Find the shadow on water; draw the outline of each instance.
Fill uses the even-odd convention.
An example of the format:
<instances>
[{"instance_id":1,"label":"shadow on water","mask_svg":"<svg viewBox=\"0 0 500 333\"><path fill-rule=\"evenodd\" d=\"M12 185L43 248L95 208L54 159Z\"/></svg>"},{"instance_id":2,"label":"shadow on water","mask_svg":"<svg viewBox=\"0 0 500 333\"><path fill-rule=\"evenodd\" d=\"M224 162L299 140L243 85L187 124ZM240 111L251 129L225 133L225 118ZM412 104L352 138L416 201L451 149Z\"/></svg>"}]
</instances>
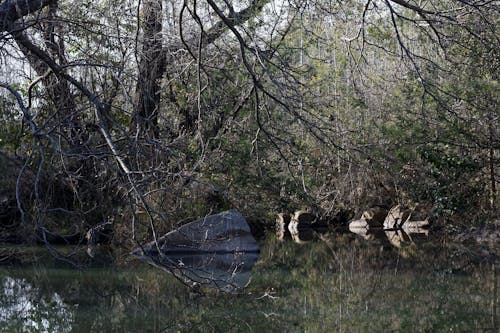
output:
<instances>
[{"instance_id":1,"label":"shadow on water","mask_svg":"<svg viewBox=\"0 0 500 333\"><path fill-rule=\"evenodd\" d=\"M453 243L422 234L405 234L394 244L393 234L373 230L363 235L351 233L337 234L309 229L305 235L298 227L299 235L278 239L275 234L270 234L258 244L260 253L250 252L239 261L235 261L236 253L200 253L186 257L181 251L170 253L169 258L175 268L186 267L198 277L219 277L214 280L227 281L231 272L231 293L222 292L225 282L217 288L206 288L203 295L179 282L178 277L135 260L120 265L109 263L78 270L41 256L40 249L32 251L39 259L34 263L0 266L0 332L253 332L498 332L498 269L494 256L484 255L479 248ZM142 251L155 251L146 245ZM232 286L246 285L236 291Z\"/></svg>"}]
</instances>

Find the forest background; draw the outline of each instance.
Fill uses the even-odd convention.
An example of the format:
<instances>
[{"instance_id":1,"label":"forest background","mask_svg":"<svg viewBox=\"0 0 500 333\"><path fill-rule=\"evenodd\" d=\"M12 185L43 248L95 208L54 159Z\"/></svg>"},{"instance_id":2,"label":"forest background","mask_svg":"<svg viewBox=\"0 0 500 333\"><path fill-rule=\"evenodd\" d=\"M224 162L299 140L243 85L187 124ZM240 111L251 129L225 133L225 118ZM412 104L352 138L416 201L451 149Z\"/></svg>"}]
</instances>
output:
<instances>
[{"instance_id":1,"label":"forest background","mask_svg":"<svg viewBox=\"0 0 500 333\"><path fill-rule=\"evenodd\" d=\"M69 239L105 222L113 225L115 243L132 246L196 218L236 207L251 220L273 224L275 213L310 208L327 220L355 213L373 204L419 206L451 228L468 227L498 218L498 176L500 169L500 113L498 109L499 39L496 31L499 17L497 1L313 0L118 0L114 1L2 0L0 6L0 241L49 243L56 238Z\"/></svg>"}]
</instances>

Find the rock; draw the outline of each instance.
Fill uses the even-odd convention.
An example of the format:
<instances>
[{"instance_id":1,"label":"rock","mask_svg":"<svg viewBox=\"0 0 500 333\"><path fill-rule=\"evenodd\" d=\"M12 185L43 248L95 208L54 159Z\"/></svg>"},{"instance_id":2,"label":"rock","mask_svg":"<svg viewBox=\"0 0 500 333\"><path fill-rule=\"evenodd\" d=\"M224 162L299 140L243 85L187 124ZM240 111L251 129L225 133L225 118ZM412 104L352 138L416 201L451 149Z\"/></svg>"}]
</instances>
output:
<instances>
[{"instance_id":1,"label":"rock","mask_svg":"<svg viewBox=\"0 0 500 333\"><path fill-rule=\"evenodd\" d=\"M397 248L401 248L407 246L414 245L414 244L411 238L405 231L401 230L396 230L392 231L385 231L387 238L392 245Z\"/></svg>"},{"instance_id":2,"label":"rock","mask_svg":"<svg viewBox=\"0 0 500 333\"><path fill-rule=\"evenodd\" d=\"M360 219L354 220L349 223L349 231L360 234L360 229L381 228L384 226L384 221L389 211L383 207L379 206L375 206L368 209L362 213Z\"/></svg>"},{"instance_id":3,"label":"rock","mask_svg":"<svg viewBox=\"0 0 500 333\"><path fill-rule=\"evenodd\" d=\"M339 231L345 231L348 229L350 220L354 217L354 211L348 209L340 208L332 215L326 217L324 220L330 228L335 229Z\"/></svg>"},{"instance_id":4,"label":"rock","mask_svg":"<svg viewBox=\"0 0 500 333\"><path fill-rule=\"evenodd\" d=\"M296 211L291 218L289 225L288 224L288 229L292 235L293 236L294 234L298 234L300 230L307 229L312 229L312 222L316 220L316 216L313 214L308 212L302 211Z\"/></svg>"},{"instance_id":5,"label":"rock","mask_svg":"<svg viewBox=\"0 0 500 333\"><path fill-rule=\"evenodd\" d=\"M349 224L349 230L354 233L362 235L366 235L366 230L371 228L372 229L381 229L384 225L384 221L388 214L388 210L383 207L379 206L373 206L362 213L360 218L356 220L352 220Z\"/></svg>"},{"instance_id":6,"label":"rock","mask_svg":"<svg viewBox=\"0 0 500 333\"><path fill-rule=\"evenodd\" d=\"M304 223L300 223L292 219L288 226L288 231L289 231L291 235L298 234L301 230L310 229L312 230L311 225L312 224Z\"/></svg>"},{"instance_id":7,"label":"rock","mask_svg":"<svg viewBox=\"0 0 500 333\"><path fill-rule=\"evenodd\" d=\"M365 220L371 228L372 227L381 227L384 225L384 221L386 218L389 212L389 210L383 207L379 206L375 206L370 208L364 212L363 213L361 218Z\"/></svg>"},{"instance_id":8,"label":"rock","mask_svg":"<svg viewBox=\"0 0 500 333\"><path fill-rule=\"evenodd\" d=\"M360 225L358 228L355 223L353 226L350 226L350 231L362 237L367 240L371 241L378 240L385 240L386 236L382 228L369 228L366 223L364 227Z\"/></svg>"},{"instance_id":9,"label":"rock","mask_svg":"<svg viewBox=\"0 0 500 333\"><path fill-rule=\"evenodd\" d=\"M357 220L353 220L349 225L349 231L358 235L364 238L364 239L372 241L377 239L381 240L386 238L383 229L379 227L370 227L366 220L362 219Z\"/></svg>"},{"instance_id":10,"label":"rock","mask_svg":"<svg viewBox=\"0 0 500 333\"><path fill-rule=\"evenodd\" d=\"M276 220L276 233L278 240L283 240L286 238L290 238L298 243L308 242L314 238L314 233L325 233L328 229L328 225L322 221L319 221L315 215L311 213L303 211L297 211L291 216L284 213L278 213Z\"/></svg>"},{"instance_id":11,"label":"rock","mask_svg":"<svg viewBox=\"0 0 500 333\"><path fill-rule=\"evenodd\" d=\"M298 210L300 211L296 211L291 218L291 220L301 224L310 224L315 221L317 217L312 213L305 211Z\"/></svg>"},{"instance_id":12,"label":"rock","mask_svg":"<svg viewBox=\"0 0 500 333\"><path fill-rule=\"evenodd\" d=\"M349 231L356 234L360 235L360 236L364 237L367 235L369 228L368 230L369 227L367 223L364 219L360 219L358 220L354 220L350 222L349 227Z\"/></svg>"},{"instance_id":13,"label":"rock","mask_svg":"<svg viewBox=\"0 0 500 333\"><path fill-rule=\"evenodd\" d=\"M399 204L396 206L392 207L388 214L383 223L384 228L387 229L400 229L410 216L410 211L411 210L402 208Z\"/></svg>"},{"instance_id":14,"label":"rock","mask_svg":"<svg viewBox=\"0 0 500 333\"><path fill-rule=\"evenodd\" d=\"M403 230L410 234L417 233L423 233L428 234L429 229L427 229L430 225L430 224L427 218L426 220L418 221L406 221L403 225Z\"/></svg>"},{"instance_id":15,"label":"rock","mask_svg":"<svg viewBox=\"0 0 500 333\"><path fill-rule=\"evenodd\" d=\"M251 230L244 217L236 210L230 210L214 215L208 216L185 225L171 232L160 238L134 250L131 254L143 260L172 274L185 282L204 285L228 292L233 292L246 286L250 279L250 272L252 267L257 260L259 251L258 244L251 234Z\"/></svg>"},{"instance_id":16,"label":"rock","mask_svg":"<svg viewBox=\"0 0 500 333\"><path fill-rule=\"evenodd\" d=\"M360 219L351 221L349 228L350 231L359 235L368 240L372 240L376 239L389 242L392 246L399 248L406 248L415 246L411 235L427 235L429 223L428 219L417 221L411 221L412 211L398 205L390 209L387 214L386 209L382 207L373 207L363 213ZM385 216L382 224L380 221L383 216Z\"/></svg>"},{"instance_id":17,"label":"rock","mask_svg":"<svg viewBox=\"0 0 500 333\"><path fill-rule=\"evenodd\" d=\"M168 233L164 236L143 246L143 254L148 256L155 257L159 257L158 248L162 254L186 252L258 252L259 248L258 244L251 234L251 230L244 217L236 210L230 210L221 213L205 217L182 226L175 230ZM134 250L133 254L138 255L142 251L141 248Z\"/></svg>"},{"instance_id":18,"label":"rock","mask_svg":"<svg viewBox=\"0 0 500 333\"><path fill-rule=\"evenodd\" d=\"M105 221L94 226L88 230L85 237L88 245L95 245L109 242L113 231L113 221Z\"/></svg>"},{"instance_id":19,"label":"rock","mask_svg":"<svg viewBox=\"0 0 500 333\"><path fill-rule=\"evenodd\" d=\"M284 240L289 233L288 227L291 219L290 215L283 213L279 213L276 218L276 225L275 223L276 229L276 235L278 240Z\"/></svg>"},{"instance_id":20,"label":"rock","mask_svg":"<svg viewBox=\"0 0 500 333\"><path fill-rule=\"evenodd\" d=\"M362 219L358 219L360 220L354 220L349 223L349 230L366 229L370 228L369 227L369 225L366 220Z\"/></svg>"},{"instance_id":21,"label":"rock","mask_svg":"<svg viewBox=\"0 0 500 333\"><path fill-rule=\"evenodd\" d=\"M399 205L392 207L383 223L385 229L401 229L408 233L422 233L422 229L429 227L430 225L428 218L424 220L414 221L411 220L412 212L410 209L406 209Z\"/></svg>"}]
</instances>

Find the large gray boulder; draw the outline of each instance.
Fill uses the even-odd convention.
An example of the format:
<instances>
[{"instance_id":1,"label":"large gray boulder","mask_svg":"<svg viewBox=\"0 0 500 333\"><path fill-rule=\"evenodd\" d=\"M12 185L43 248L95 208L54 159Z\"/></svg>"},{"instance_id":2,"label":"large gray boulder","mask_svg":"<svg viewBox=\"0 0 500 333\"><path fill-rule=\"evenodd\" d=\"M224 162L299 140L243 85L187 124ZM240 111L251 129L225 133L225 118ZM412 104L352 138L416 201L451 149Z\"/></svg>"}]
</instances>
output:
<instances>
[{"instance_id":1,"label":"large gray boulder","mask_svg":"<svg viewBox=\"0 0 500 333\"><path fill-rule=\"evenodd\" d=\"M137 255L141 253L152 256L158 256L158 249L163 254L173 253L208 252L258 252L259 248L258 244L251 234L250 228L245 219L237 210L230 210L217 214L208 216L182 226L175 230L168 233L162 237L145 245L141 248L134 250L133 254Z\"/></svg>"},{"instance_id":2,"label":"large gray boulder","mask_svg":"<svg viewBox=\"0 0 500 333\"><path fill-rule=\"evenodd\" d=\"M194 283L216 288L224 291L233 292L246 286L249 282L251 269L258 258L259 248L258 244L251 233L250 228L245 219L237 210L231 210L208 216L187 224L171 232L160 238L134 250L133 255L155 266L160 268L189 283Z\"/></svg>"}]
</instances>

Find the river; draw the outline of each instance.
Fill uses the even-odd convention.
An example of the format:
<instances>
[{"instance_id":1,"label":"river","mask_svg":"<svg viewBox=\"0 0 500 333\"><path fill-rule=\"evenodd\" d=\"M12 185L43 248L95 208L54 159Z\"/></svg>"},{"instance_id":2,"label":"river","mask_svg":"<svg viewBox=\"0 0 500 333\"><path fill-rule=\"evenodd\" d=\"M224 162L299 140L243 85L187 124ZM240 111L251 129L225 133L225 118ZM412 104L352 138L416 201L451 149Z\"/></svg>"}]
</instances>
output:
<instances>
[{"instance_id":1,"label":"river","mask_svg":"<svg viewBox=\"0 0 500 333\"><path fill-rule=\"evenodd\" d=\"M498 264L488 250L475 245L459 244L426 236L397 247L387 240L367 239L355 234L318 234L309 242L280 241L271 233L259 242L260 254L250 273L250 281L244 289L229 293L211 288L193 290L168 273L133 258L127 254L104 249L92 259L85 255L84 249L69 258L71 262L58 260L44 248L1 248L0 259L0 332L498 332ZM68 253L69 249L59 249L60 253Z\"/></svg>"}]
</instances>

